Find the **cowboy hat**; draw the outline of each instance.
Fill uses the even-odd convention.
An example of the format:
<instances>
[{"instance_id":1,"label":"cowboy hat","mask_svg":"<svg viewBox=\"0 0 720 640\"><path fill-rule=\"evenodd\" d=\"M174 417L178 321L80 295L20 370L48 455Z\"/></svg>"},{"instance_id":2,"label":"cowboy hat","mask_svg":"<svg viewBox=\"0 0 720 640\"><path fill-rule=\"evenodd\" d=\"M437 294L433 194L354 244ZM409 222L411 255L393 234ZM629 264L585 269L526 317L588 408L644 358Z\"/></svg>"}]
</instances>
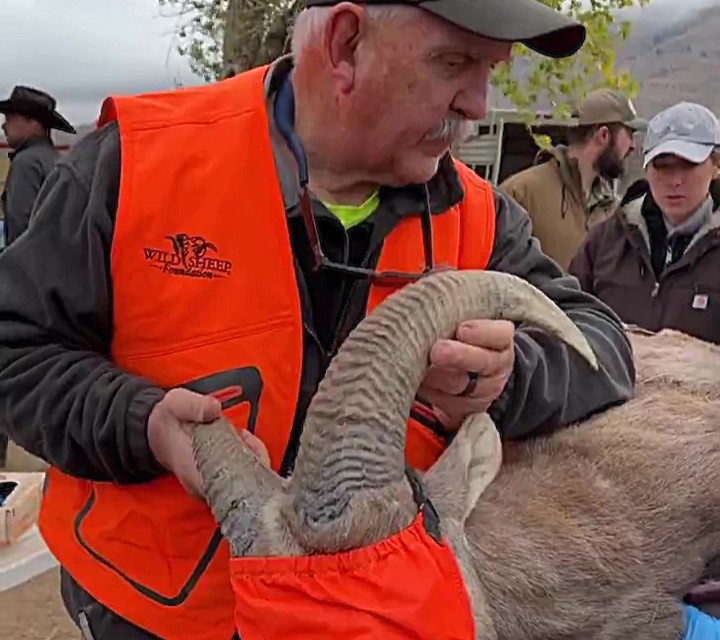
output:
<instances>
[{"instance_id":1,"label":"cowboy hat","mask_svg":"<svg viewBox=\"0 0 720 640\"><path fill-rule=\"evenodd\" d=\"M62 116L56 110L56 100L46 92L30 87L18 85L14 87L9 98L0 102L0 113L14 113L31 117L39 122L48 129L56 129L73 134L77 133L73 126Z\"/></svg>"}]
</instances>

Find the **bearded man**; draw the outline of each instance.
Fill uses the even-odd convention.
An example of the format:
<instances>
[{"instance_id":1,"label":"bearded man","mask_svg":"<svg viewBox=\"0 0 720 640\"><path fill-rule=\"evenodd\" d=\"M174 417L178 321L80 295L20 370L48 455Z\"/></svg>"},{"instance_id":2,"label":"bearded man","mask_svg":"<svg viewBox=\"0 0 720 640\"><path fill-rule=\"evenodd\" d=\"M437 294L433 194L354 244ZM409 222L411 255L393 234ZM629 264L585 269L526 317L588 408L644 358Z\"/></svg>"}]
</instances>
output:
<instances>
[{"instance_id":1,"label":"bearded man","mask_svg":"<svg viewBox=\"0 0 720 640\"><path fill-rule=\"evenodd\" d=\"M609 217L618 205L612 183L623 175L625 160L634 151L633 136L636 131L646 128L645 120L639 119L631 101L617 91L601 89L589 93L580 105L577 115L578 125L568 130L568 144L541 150L537 155L533 166L506 179L500 186L503 191L526 209L532 221L533 234L540 242L543 252L557 262L562 269L566 270L590 228Z\"/></svg>"},{"instance_id":2,"label":"bearded man","mask_svg":"<svg viewBox=\"0 0 720 640\"><path fill-rule=\"evenodd\" d=\"M292 55L217 83L150 95L110 98L104 103L97 129L79 142L48 178L21 250L10 247L0 258L0 424L18 444L51 463L39 521L43 537L62 567L62 591L67 610L90 639L230 640L235 632L228 549L201 494L186 425L213 420L222 412L280 475L292 473L307 407L339 346L364 315L391 293L436 266L505 271L530 281L556 302L585 334L601 363L597 371L548 333L502 321L468 321L451 340L438 341L407 427L407 464L425 470L437 459L466 415L489 410L504 438L520 438L551 429L632 397L634 377L632 354L620 321L609 308L582 290L531 242L527 213L447 153L468 122L485 115L489 75L494 65L509 58L513 41L521 41L546 55L567 56L582 46L584 28L536 0L428 0L392 4L309 0L294 29Z\"/></svg>"}]
</instances>

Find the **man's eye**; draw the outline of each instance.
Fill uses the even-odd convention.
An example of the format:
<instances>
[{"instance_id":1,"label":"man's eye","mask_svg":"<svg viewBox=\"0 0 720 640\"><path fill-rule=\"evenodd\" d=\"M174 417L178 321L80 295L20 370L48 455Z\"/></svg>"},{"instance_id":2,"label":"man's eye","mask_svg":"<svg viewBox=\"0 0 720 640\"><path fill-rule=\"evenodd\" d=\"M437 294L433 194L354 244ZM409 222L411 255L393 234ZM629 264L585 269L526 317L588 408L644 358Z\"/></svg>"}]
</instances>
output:
<instances>
[{"instance_id":1,"label":"man's eye","mask_svg":"<svg viewBox=\"0 0 720 640\"><path fill-rule=\"evenodd\" d=\"M444 64L448 69L453 70L457 70L467 65L467 58L458 56L454 56L443 59Z\"/></svg>"}]
</instances>

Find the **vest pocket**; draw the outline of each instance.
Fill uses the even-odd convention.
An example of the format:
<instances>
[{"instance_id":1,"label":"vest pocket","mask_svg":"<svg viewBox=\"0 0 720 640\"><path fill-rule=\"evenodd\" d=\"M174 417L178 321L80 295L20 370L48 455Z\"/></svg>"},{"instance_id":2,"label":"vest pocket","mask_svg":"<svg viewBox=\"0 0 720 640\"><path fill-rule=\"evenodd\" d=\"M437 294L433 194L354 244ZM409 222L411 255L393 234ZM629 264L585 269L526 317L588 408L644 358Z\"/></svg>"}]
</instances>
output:
<instances>
[{"instance_id":1,"label":"vest pocket","mask_svg":"<svg viewBox=\"0 0 720 640\"><path fill-rule=\"evenodd\" d=\"M203 610L213 615L224 616L222 607L231 600L228 576L229 549L207 505L189 496L171 473L149 482L135 485L116 485L112 483L93 483L72 524L75 541L83 549L82 560L90 557L135 593L165 607L176 607L179 616L185 602L189 611ZM224 415L238 428L251 428L266 445L276 465L281 459L294 413L294 403L285 401L285 396L296 398L301 359L301 325L290 322L286 317L240 328L200 344L175 345L153 355L138 357L120 364L166 388L183 387L205 394L212 393L223 403Z\"/></svg>"},{"instance_id":2,"label":"vest pocket","mask_svg":"<svg viewBox=\"0 0 720 640\"><path fill-rule=\"evenodd\" d=\"M173 475L136 487L121 487L122 497L118 499L118 488L109 484L93 483L88 499L74 520L74 533L80 546L98 562L121 578L131 587L146 598L168 607L179 606L186 600L217 555L223 538L207 507L187 495Z\"/></svg>"}]
</instances>

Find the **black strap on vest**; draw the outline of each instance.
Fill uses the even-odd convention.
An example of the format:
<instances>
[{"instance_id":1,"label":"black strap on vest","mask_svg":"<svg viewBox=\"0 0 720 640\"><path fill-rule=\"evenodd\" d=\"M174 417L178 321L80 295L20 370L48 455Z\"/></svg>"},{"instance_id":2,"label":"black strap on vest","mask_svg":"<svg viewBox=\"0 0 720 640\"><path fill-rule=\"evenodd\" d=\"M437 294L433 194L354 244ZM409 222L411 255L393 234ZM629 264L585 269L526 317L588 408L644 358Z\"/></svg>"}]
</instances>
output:
<instances>
[{"instance_id":1,"label":"black strap on vest","mask_svg":"<svg viewBox=\"0 0 720 640\"><path fill-rule=\"evenodd\" d=\"M417 473L413 468L406 466L405 473L413 493L413 498L417 506L423 517L423 523L426 533L437 542L441 543L441 528L439 515L431 501L428 497Z\"/></svg>"}]
</instances>

